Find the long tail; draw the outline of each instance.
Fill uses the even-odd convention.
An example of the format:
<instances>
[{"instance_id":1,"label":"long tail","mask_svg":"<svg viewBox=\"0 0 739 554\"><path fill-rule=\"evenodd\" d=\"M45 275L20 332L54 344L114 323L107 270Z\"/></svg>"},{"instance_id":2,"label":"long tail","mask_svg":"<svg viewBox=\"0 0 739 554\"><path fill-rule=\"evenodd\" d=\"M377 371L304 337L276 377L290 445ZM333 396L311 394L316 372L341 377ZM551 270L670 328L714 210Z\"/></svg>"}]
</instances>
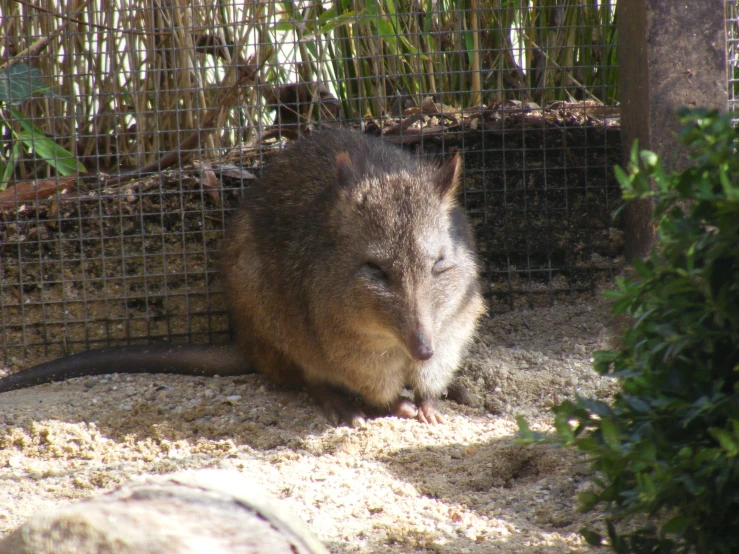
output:
<instances>
[{"instance_id":1,"label":"long tail","mask_svg":"<svg viewBox=\"0 0 739 554\"><path fill-rule=\"evenodd\" d=\"M233 375L245 374L253 372L248 363L234 346L153 344L114 347L80 353L53 360L24 370L0 380L0 393L15 390L49 382L62 381L70 378L117 373L164 373L200 376Z\"/></svg>"}]
</instances>

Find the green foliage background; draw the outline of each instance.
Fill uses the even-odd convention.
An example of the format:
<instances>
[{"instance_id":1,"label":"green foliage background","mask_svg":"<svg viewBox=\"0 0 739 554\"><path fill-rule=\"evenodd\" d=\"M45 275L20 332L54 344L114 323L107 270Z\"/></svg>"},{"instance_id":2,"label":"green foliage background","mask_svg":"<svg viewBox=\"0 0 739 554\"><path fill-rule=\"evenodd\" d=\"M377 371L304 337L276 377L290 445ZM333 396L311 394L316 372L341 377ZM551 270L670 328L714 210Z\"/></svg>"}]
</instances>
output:
<instances>
[{"instance_id":1,"label":"green foliage background","mask_svg":"<svg viewBox=\"0 0 739 554\"><path fill-rule=\"evenodd\" d=\"M739 158L737 151L739 136L728 115L702 110L681 113L684 126L680 136L691 151L692 166L680 173L668 173L654 153L633 149L628 170L615 169L626 199L654 198L659 240L650 259L635 264L636 279L618 281L618 290L611 293L615 314L625 314L629 323L620 349L596 353L595 370L618 379L622 388L610 404L583 398L567 401L554 408L556 432L561 443L573 445L590 456L596 474L594 490L581 496L584 510L603 507L609 516L608 533L614 552L654 553L661 552L739 553ZM603 538L592 530L583 531L592 544L600 544ZM521 420L521 432L528 441L537 439ZM627 528L619 524L635 514L650 517L634 519Z\"/></svg>"}]
</instances>

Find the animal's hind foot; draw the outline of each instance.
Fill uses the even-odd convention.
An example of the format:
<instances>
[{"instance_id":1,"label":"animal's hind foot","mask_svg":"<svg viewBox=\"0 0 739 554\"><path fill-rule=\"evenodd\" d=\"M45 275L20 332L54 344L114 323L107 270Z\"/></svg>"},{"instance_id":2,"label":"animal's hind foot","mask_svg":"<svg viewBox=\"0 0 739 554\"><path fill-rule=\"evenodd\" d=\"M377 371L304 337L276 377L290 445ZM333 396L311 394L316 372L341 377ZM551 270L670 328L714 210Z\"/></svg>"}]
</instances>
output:
<instances>
[{"instance_id":1,"label":"animal's hind foot","mask_svg":"<svg viewBox=\"0 0 739 554\"><path fill-rule=\"evenodd\" d=\"M341 392L327 385L311 385L310 390L313 397L319 404L322 408L326 416L333 425L339 425L343 424L354 428L365 427L367 418L363 411L356 406Z\"/></svg>"}]
</instances>

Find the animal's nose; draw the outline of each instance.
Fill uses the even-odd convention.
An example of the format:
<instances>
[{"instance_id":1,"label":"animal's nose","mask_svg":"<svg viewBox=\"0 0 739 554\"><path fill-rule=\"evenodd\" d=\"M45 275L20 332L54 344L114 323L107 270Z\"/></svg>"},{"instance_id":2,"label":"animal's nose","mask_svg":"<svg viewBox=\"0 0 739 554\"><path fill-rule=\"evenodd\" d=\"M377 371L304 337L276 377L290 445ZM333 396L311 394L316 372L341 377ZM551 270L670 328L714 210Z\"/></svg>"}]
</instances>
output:
<instances>
[{"instance_id":1,"label":"animal's nose","mask_svg":"<svg viewBox=\"0 0 739 554\"><path fill-rule=\"evenodd\" d=\"M430 360L434 353L433 343L431 337L423 330L417 330L412 334L409 346L410 354L415 360L422 361Z\"/></svg>"}]
</instances>

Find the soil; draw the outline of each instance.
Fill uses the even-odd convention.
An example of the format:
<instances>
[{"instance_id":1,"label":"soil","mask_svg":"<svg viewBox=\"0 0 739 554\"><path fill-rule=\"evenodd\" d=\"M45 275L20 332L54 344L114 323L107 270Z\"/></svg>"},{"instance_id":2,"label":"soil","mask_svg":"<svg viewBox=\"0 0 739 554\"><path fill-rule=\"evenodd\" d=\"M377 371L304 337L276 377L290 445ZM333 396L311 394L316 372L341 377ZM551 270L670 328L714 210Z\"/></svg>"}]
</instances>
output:
<instances>
[{"instance_id":1,"label":"soil","mask_svg":"<svg viewBox=\"0 0 739 554\"><path fill-rule=\"evenodd\" d=\"M112 376L81 378L0 395L0 534L6 534L37 511L106 492L136 475L167 473L184 469L224 467L240 470L285 502L334 553L375 552L485 552L518 553L591 552L577 531L585 525L599 526L598 515L577 513L577 493L588 486L588 462L571 450L548 446L527 447L516 443L516 415L524 415L535 428L550 431L551 405L575 394L605 399L612 394L615 384L591 370L592 351L607 347L611 332L607 302L598 293L580 296L576 302L502 314L486 320L460 376L471 392L468 407L445 401L446 423L434 427L389 417L371 420L365 429L333 428L306 394L274 388L255 375L232 378L201 378L155 375Z\"/></svg>"}]
</instances>

